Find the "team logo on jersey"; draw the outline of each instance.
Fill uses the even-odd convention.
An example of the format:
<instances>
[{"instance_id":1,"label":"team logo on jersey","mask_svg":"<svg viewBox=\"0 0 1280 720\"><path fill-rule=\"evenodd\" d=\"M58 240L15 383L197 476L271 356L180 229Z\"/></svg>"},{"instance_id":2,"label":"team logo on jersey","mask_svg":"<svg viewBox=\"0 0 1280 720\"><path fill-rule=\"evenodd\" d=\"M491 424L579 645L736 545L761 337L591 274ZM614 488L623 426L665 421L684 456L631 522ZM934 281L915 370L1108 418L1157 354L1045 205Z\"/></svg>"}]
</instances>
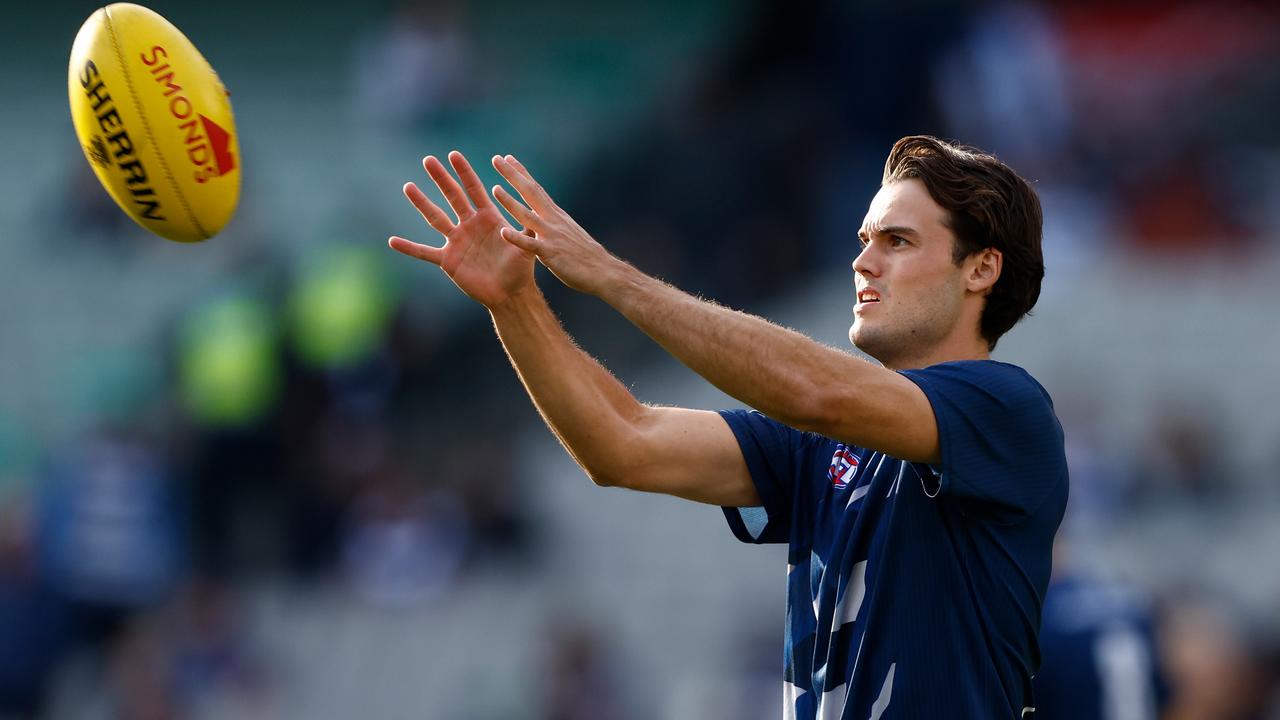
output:
<instances>
[{"instance_id":1,"label":"team logo on jersey","mask_svg":"<svg viewBox=\"0 0 1280 720\"><path fill-rule=\"evenodd\" d=\"M828 474L829 479L836 490L844 489L855 478L859 465L859 459L845 444L838 444L832 458Z\"/></svg>"}]
</instances>

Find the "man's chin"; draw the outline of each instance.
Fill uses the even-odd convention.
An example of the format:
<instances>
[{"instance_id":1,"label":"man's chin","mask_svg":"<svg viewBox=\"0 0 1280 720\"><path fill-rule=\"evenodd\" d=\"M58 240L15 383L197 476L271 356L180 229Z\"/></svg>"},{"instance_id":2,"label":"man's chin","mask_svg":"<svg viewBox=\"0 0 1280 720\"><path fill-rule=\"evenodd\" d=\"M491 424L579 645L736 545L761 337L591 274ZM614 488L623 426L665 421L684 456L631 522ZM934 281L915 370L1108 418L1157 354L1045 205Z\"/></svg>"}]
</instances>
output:
<instances>
[{"instance_id":1,"label":"man's chin","mask_svg":"<svg viewBox=\"0 0 1280 720\"><path fill-rule=\"evenodd\" d=\"M850 341L857 350L884 365L888 366L889 359L895 356L892 338L885 337L883 333L876 333L865 325L856 322L850 327L849 334Z\"/></svg>"},{"instance_id":2,"label":"man's chin","mask_svg":"<svg viewBox=\"0 0 1280 720\"><path fill-rule=\"evenodd\" d=\"M852 345L861 352L874 358L879 359L877 355L877 344L872 333L868 332L867 328L856 322L850 326L848 334L849 339Z\"/></svg>"}]
</instances>

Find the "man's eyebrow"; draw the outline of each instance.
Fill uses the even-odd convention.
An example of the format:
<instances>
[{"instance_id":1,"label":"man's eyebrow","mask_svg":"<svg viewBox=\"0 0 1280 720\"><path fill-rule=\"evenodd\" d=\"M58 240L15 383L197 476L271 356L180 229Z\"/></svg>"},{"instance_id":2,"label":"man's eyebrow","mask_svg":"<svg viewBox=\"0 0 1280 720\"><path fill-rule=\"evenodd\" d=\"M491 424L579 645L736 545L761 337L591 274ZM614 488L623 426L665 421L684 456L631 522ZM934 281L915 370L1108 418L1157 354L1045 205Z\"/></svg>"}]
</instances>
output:
<instances>
[{"instance_id":1,"label":"man's eyebrow","mask_svg":"<svg viewBox=\"0 0 1280 720\"><path fill-rule=\"evenodd\" d=\"M913 228L906 226L892 226L876 227L872 226L869 230L865 228L859 230L858 237L865 239L869 232L879 235L890 235L917 236L918 232Z\"/></svg>"}]
</instances>

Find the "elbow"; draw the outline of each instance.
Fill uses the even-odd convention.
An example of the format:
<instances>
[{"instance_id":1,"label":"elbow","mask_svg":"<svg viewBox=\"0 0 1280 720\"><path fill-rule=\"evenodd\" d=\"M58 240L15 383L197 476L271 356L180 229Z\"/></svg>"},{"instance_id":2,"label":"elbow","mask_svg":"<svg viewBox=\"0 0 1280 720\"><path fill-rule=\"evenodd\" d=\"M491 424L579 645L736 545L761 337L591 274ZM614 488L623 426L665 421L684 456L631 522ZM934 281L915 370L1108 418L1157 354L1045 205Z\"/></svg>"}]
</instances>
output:
<instances>
[{"instance_id":1,"label":"elbow","mask_svg":"<svg viewBox=\"0 0 1280 720\"><path fill-rule=\"evenodd\" d=\"M604 488L628 488L634 475L634 466L627 457L615 455L607 458L607 462L596 462L582 466L588 477L594 485Z\"/></svg>"},{"instance_id":2,"label":"elbow","mask_svg":"<svg viewBox=\"0 0 1280 720\"><path fill-rule=\"evenodd\" d=\"M849 399L836 392L819 388L801 395L794 408L795 416L790 424L798 429L829 436L847 420L849 409Z\"/></svg>"},{"instance_id":3,"label":"elbow","mask_svg":"<svg viewBox=\"0 0 1280 720\"><path fill-rule=\"evenodd\" d=\"M605 488L625 487L622 474L616 472L594 469L587 469L587 475L594 485Z\"/></svg>"},{"instance_id":4,"label":"elbow","mask_svg":"<svg viewBox=\"0 0 1280 720\"><path fill-rule=\"evenodd\" d=\"M655 473L661 470L658 466L663 453L654 437L656 416L650 408L641 405L640 412L627 420L626 424L610 433L608 441L600 444L601 452L597 452L588 463L579 463L596 486L608 488L620 488L645 492L653 491Z\"/></svg>"},{"instance_id":5,"label":"elbow","mask_svg":"<svg viewBox=\"0 0 1280 720\"><path fill-rule=\"evenodd\" d=\"M847 392L841 383L831 382L829 376L807 371L802 368L795 368L792 373L778 380L778 388L774 395L775 403L771 411L763 407L757 407L762 411L789 426L805 431L820 433L839 424L847 398L842 396Z\"/></svg>"},{"instance_id":6,"label":"elbow","mask_svg":"<svg viewBox=\"0 0 1280 720\"><path fill-rule=\"evenodd\" d=\"M594 485L605 488L644 489L645 485L643 478L646 469L645 456L640 438L633 435L610 445L614 449L598 461L583 466Z\"/></svg>"}]
</instances>

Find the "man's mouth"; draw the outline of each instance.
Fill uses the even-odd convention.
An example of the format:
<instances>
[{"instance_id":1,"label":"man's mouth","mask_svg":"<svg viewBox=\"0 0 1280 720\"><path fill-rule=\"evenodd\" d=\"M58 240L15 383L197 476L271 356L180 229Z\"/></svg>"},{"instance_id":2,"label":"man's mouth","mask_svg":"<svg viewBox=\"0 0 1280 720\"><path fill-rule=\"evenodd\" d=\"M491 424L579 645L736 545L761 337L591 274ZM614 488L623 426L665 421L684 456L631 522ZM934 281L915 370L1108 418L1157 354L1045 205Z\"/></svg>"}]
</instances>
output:
<instances>
[{"instance_id":1,"label":"man's mouth","mask_svg":"<svg viewBox=\"0 0 1280 720\"><path fill-rule=\"evenodd\" d=\"M881 301L880 295L876 290L869 288L865 288L857 292L857 299L859 304L868 303L877 303Z\"/></svg>"}]
</instances>

